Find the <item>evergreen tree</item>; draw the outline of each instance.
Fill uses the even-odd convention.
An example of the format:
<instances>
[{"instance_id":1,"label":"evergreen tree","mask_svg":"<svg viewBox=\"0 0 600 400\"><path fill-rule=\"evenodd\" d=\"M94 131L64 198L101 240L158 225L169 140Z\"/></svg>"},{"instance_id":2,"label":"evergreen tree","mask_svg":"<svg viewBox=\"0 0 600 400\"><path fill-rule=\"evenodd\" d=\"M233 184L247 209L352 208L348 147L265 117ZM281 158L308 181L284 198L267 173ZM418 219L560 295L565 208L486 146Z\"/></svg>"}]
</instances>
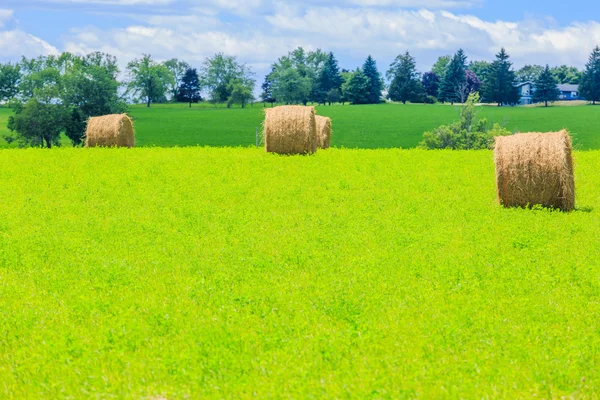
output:
<instances>
[{"instance_id":1,"label":"evergreen tree","mask_svg":"<svg viewBox=\"0 0 600 400\"><path fill-rule=\"evenodd\" d=\"M270 103L272 106L277 100L274 98L272 86L273 86L274 75L275 73L275 68L273 67L271 72L266 76L261 88L262 88L261 99L266 107L266 103Z\"/></svg>"},{"instance_id":2,"label":"evergreen tree","mask_svg":"<svg viewBox=\"0 0 600 400\"><path fill-rule=\"evenodd\" d=\"M452 104L463 100L463 92L465 91L466 83L466 78L465 74L467 58L463 50L461 48L454 56L448 66L440 86L438 99L442 101L448 101Z\"/></svg>"},{"instance_id":3,"label":"evergreen tree","mask_svg":"<svg viewBox=\"0 0 600 400\"><path fill-rule=\"evenodd\" d=\"M597 46L590 55L588 62L586 66L580 90L582 96L593 104L600 100L600 47Z\"/></svg>"},{"instance_id":4,"label":"evergreen tree","mask_svg":"<svg viewBox=\"0 0 600 400\"><path fill-rule=\"evenodd\" d=\"M509 60L510 57L503 47L500 52L496 55L496 59L491 65L485 82L482 88L483 97L489 102L494 102L501 106L504 104L516 104L519 100L519 96L518 88L514 86L515 80L515 73L512 68L512 64Z\"/></svg>"},{"instance_id":5,"label":"evergreen tree","mask_svg":"<svg viewBox=\"0 0 600 400\"><path fill-rule=\"evenodd\" d=\"M535 81L534 86L533 101L537 103L540 102L544 102L546 107L548 106L548 102L552 102L559 99L560 93L555 79L549 66L547 64L545 68L541 73Z\"/></svg>"},{"instance_id":6,"label":"evergreen tree","mask_svg":"<svg viewBox=\"0 0 600 400\"><path fill-rule=\"evenodd\" d=\"M353 104L366 104L369 100L368 96L369 80L367 76L363 72L361 69L357 68L348 79L343 86L343 96L345 100Z\"/></svg>"},{"instance_id":7,"label":"evergreen tree","mask_svg":"<svg viewBox=\"0 0 600 400\"><path fill-rule=\"evenodd\" d=\"M369 55L363 66L363 72L369 81L368 90L368 103L372 104L376 104L380 102L382 94L383 87L383 83L381 75L377 68L375 60Z\"/></svg>"},{"instance_id":8,"label":"evergreen tree","mask_svg":"<svg viewBox=\"0 0 600 400\"><path fill-rule=\"evenodd\" d=\"M427 72L423 74L422 81L422 85L424 89L426 95L434 97L437 97L439 89L440 79L434 72Z\"/></svg>"},{"instance_id":9,"label":"evergreen tree","mask_svg":"<svg viewBox=\"0 0 600 400\"><path fill-rule=\"evenodd\" d=\"M189 106L191 109L192 103L201 101L200 90L201 92L201 86L197 69L192 68L188 68L185 72L181 79L181 82L178 90L177 97L177 101L184 102L189 102Z\"/></svg>"},{"instance_id":10,"label":"evergreen tree","mask_svg":"<svg viewBox=\"0 0 600 400\"><path fill-rule=\"evenodd\" d=\"M386 74L391 83L389 88L388 97L393 101L400 101L405 104L407 101L416 102L422 100L423 90L416 67L415 59L407 51L405 54L397 56L393 63L391 64L390 69Z\"/></svg>"},{"instance_id":11,"label":"evergreen tree","mask_svg":"<svg viewBox=\"0 0 600 400\"><path fill-rule=\"evenodd\" d=\"M321 70L316 83L317 87L315 96L318 103L326 103L328 95L332 90L341 90L343 79L340 73L337 60L332 52L330 52Z\"/></svg>"}]
</instances>

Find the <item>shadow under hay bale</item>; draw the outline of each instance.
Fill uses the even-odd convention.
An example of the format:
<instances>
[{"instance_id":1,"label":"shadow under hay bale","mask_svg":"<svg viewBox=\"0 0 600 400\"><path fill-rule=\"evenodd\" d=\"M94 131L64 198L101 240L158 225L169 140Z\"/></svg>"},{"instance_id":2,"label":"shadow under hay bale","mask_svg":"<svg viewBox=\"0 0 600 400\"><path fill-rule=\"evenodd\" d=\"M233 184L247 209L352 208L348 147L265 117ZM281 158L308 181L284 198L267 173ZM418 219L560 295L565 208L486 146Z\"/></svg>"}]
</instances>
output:
<instances>
[{"instance_id":1,"label":"shadow under hay bale","mask_svg":"<svg viewBox=\"0 0 600 400\"><path fill-rule=\"evenodd\" d=\"M537 205L568 211L574 210L575 204L575 194L574 173L572 153L572 141L567 131L553 133L534 133L518 134L511 136L501 136L496 138L495 149L496 181L499 201L506 207L525 207Z\"/></svg>"},{"instance_id":2,"label":"shadow under hay bale","mask_svg":"<svg viewBox=\"0 0 600 400\"><path fill-rule=\"evenodd\" d=\"M264 125L264 135L265 151L280 154L311 154L316 152L317 146L317 138L315 112L314 107L294 106L281 106L266 110Z\"/></svg>"},{"instance_id":3,"label":"shadow under hay bale","mask_svg":"<svg viewBox=\"0 0 600 400\"><path fill-rule=\"evenodd\" d=\"M322 149L327 149L330 147L330 143L332 130L332 126L331 119L327 117L319 116L315 116L316 120L317 132L317 148Z\"/></svg>"},{"instance_id":4,"label":"shadow under hay bale","mask_svg":"<svg viewBox=\"0 0 600 400\"><path fill-rule=\"evenodd\" d=\"M126 114L115 114L90 118L87 125L85 147L128 147L130 148L135 146L135 134L132 121Z\"/></svg>"}]
</instances>

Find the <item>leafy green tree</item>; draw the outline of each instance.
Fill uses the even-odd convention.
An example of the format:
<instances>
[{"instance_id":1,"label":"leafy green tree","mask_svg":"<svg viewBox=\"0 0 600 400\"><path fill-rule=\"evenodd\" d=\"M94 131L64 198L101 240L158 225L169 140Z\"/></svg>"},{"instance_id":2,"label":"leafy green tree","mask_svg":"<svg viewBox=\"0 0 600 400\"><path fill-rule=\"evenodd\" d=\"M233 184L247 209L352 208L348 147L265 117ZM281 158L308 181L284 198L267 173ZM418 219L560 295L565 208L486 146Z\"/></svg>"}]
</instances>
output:
<instances>
[{"instance_id":1,"label":"leafy green tree","mask_svg":"<svg viewBox=\"0 0 600 400\"><path fill-rule=\"evenodd\" d=\"M595 105L597 101L600 101L600 47L598 45L592 52L586 65L584 74L582 79L582 83L580 88L580 92L583 97Z\"/></svg>"},{"instance_id":2,"label":"leafy green tree","mask_svg":"<svg viewBox=\"0 0 600 400\"><path fill-rule=\"evenodd\" d=\"M253 86L249 86L248 83L241 79L237 79L230 82L228 89L230 96L227 103L228 107L234 104L240 104L245 109L246 104L254 100L253 91L252 93Z\"/></svg>"},{"instance_id":3,"label":"leafy green tree","mask_svg":"<svg viewBox=\"0 0 600 400\"><path fill-rule=\"evenodd\" d=\"M119 92L121 85L118 81L119 70L116 58L105 53L95 52L82 57L74 56L62 70L62 76L61 85L63 89L60 95L61 101L64 106L71 109L71 118L66 122L65 132L75 146L82 145L87 121L90 117L125 112L127 108L125 101L121 98Z\"/></svg>"},{"instance_id":4,"label":"leafy green tree","mask_svg":"<svg viewBox=\"0 0 600 400\"><path fill-rule=\"evenodd\" d=\"M544 67L540 65L526 65L514 73L516 82L522 83L527 82L535 82L540 75L544 71Z\"/></svg>"},{"instance_id":5,"label":"leafy green tree","mask_svg":"<svg viewBox=\"0 0 600 400\"><path fill-rule=\"evenodd\" d=\"M579 71L576 67L570 67L566 65L559 66L553 67L551 69L552 74L557 82L560 84L580 84L583 76L583 72Z\"/></svg>"},{"instance_id":6,"label":"leafy green tree","mask_svg":"<svg viewBox=\"0 0 600 400\"><path fill-rule=\"evenodd\" d=\"M306 104L314 95L315 80L313 67L320 62L321 55L313 57L313 64L309 65L307 59L307 53L300 47L280 58L272 67L271 77L273 96L280 102L287 104ZM309 53L308 57L313 56Z\"/></svg>"},{"instance_id":7,"label":"leafy green tree","mask_svg":"<svg viewBox=\"0 0 600 400\"><path fill-rule=\"evenodd\" d=\"M168 90L173 85L175 80L171 72L165 66L154 61L151 55L144 54L142 58L136 59L128 63L127 69L130 80L127 86L127 93L135 96L140 99L144 99L149 108L152 102L165 98Z\"/></svg>"},{"instance_id":8,"label":"leafy green tree","mask_svg":"<svg viewBox=\"0 0 600 400\"><path fill-rule=\"evenodd\" d=\"M180 92L182 81L187 72L191 67L187 62L183 61L174 58L167 61L163 64L170 72L172 76L169 89L170 95L172 101L177 101L178 96Z\"/></svg>"},{"instance_id":9,"label":"leafy green tree","mask_svg":"<svg viewBox=\"0 0 600 400\"><path fill-rule=\"evenodd\" d=\"M329 53L325 62L316 80L316 95L315 100L319 103L326 104L328 94L333 90L340 90L343 82L343 78L340 74L338 63L333 53Z\"/></svg>"},{"instance_id":10,"label":"leafy green tree","mask_svg":"<svg viewBox=\"0 0 600 400\"><path fill-rule=\"evenodd\" d=\"M439 91L438 99L445 102L446 101L453 103L462 101L467 88L466 76L465 74L467 57L462 49L459 49L450 62L442 79Z\"/></svg>"},{"instance_id":11,"label":"leafy green tree","mask_svg":"<svg viewBox=\"0 0 600 400\"><path fill-rule=\"evenodd\" d=\"M535 81L534 84L533 101L537 103L540 102L544 102L546 107L548 107L548 102L553 102L559 99L560 93L555 79L550 68L547 64L545 68Z\"/></svg>"},{"instance_id":12,"label":"leafy green tree","mask_svg":"<svg viewBox=\"0 0 600 400\"><path fill-rule=\"evenodd\" d=\"M30 98L24 105L20 104L14 107L15 115L9 117L8 128L18 135L18 139L21 145L37 146L50 148L59 145L59 141L60 135L65 126L67 118L67 112L66 108L59 104L43 103L34 98Z\"/></svg>"},{"instance_id":13,"label":"leafy green tree","mask_svg":"<svg viewBox=\"0 0 600 400\"><path fill-rule=\"evenodd\" d=\"M0 64L0 101L7 101L15 97L19 92L19 86L21 78L21 69L19 65L14 65L9 63L7 64Z\"/></svg>"},{"instance_id":14,"label":"leafy green tree","mask_svg":"<svg viewBox=\"0 0 600 400\"><path fill-rule=\"evenodd\" d=\"M370 83L368 78L360 68L357 68L348 78L346 82L343 85L343 95L344 99L352 104L367 104L369 101L368 89Z\"/></svg>"},{"instance_id":15,"label":"leafy green tree","mask_svg":"<svg viewBox=\"0 0 600 400\"><path fill-rule=\"evenodd\" d=\"M466 69L473 72L481 82L485 81L486 78L489 70L490 64L489 62L485 61L471 61Z\"/></svg>"},{"instance_id":16,"label":"leafy green tree","mask_svg":"<svg viewBox=\"0 0 600 400\"><path fill-rule=\"evenodd\" d=\"M226 103L229 108L232 103L230 101L232 90L236 87L231 83L238 80L241 85L253 88L255 84L254 75L247 65L238 62L236 57L231 56L227 56L222 53L218 53L204 62L201 74L201 81L204 87L208 89L210 98L213 103Z\"/></svg>"},{"instance_id":17,"label":"leafy green tree","mask_svg":"<svg viewBox=\"0 0 600 400\"><path fill-rule=\"evenodd\" d=\"M456 150L487 149L492 148L496 136L505 136L512 133L498 124L491 126L486 119L476 120L477 104L480 100L479 94L475 92L470 94L467 100L461 110L459 121L448 125L443 125L430 132L425 132L419 147L426 149L451 149Z\"/></svg>"},{"instance_id":18,"label":"leafy green tree","mask_svg":"<svg viewBox=\"0 0 600 400\"><path fill-rule=\"evenodd\" d=\"M31 98L42 104L51 104L60 106L66 116L62 123L61 127L74 145L80 145L83 141L86 124L88 117L123 112L128 108L118 92L121 86L117 79L119 71L115 57L102 53L97 52L82 56L78 56L68 53L64 53L58 56L39 57L34 59L23 58L20 64L22 75L19 87L19 93L12 105L24 106ZM30 117L31 113L26 112L22 118ZM27 110L33 109L34 105L29 105Z\"/></svg>"},{"instance_id":19,"label":"leafy green tree","mask_svg":"<svg viewBox=\"0 0 600 400\"><path fill-rule=\"evenodd\" d=\"M189 103L189 108L192 108L192 103L196 103L201 101L201 86L197 69L193 68L188 68L183 76L180 81L180 84L176 99L180 102L185 102Z\"/></svg>"},{"instance_id":20,"label":"leafy green tree","mask_svg":"<svg viewBox=\"0 0 600 400\"><path fill-rule=\"evenodd\" d=\"M509 60L510 57L503 47L500 52L496 55L496 60L491 64L488 76L482 87L483 96L487 102L496 102L499 107L505 104L516 104L519 100L519 94L518 89L515 85L516 75L512 68L512 64Z\"/></svg>"},{"instance_id":21,"label":"leafy green tree","mask_svg":"<svg viewBox=\"0 0 600 400\"><path fill-rule=\"evenodd\" d=\"M453 58L453 57L449 55L446 55L439 57L432 67L431 71L434 73L442 80L445 75L446 71L449 65Z\"/></svg>"},{"instance_id":22,"label":"leafy green tree","mask_svg":"<svg viewBox=\"0 0 600 400\"><path fill-rule=\"evenodd\" d=\"M384 85L381 75L377 67L376 62L373 58L369 55L364 64L362 69L364 74L369 80L368 93L368 104L378 104L381 100L382 92Z\"/></svg>"},{"instance_id":23,"label":"leafy green tree","mask_svg":"<svg viewBox=\"0 0 600 400\"><path fill-rule=\"evenodd\" d=\"M405 104L408 101L416 102L421 100L423 95L423 88L420 81L420 76L416 69L416 63L414 58L407 52L396 57L389 70L386 75L390 81L390 85L388 93L388 97L393 101L400 101Z\"/></svg>"}]
</instances>

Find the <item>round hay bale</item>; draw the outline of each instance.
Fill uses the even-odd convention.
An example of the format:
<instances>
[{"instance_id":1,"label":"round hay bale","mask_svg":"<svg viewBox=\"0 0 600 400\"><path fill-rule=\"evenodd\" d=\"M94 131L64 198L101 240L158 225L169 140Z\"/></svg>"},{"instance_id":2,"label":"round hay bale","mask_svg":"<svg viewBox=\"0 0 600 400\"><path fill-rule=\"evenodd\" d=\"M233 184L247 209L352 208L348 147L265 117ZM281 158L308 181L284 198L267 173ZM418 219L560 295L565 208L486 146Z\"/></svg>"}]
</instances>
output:
<instances>
[{"instance_id":1,"label":"round hay bale","mask_svg":"<svg viewBox=\"0 0 600 400\"><path fill-rule=\"evenodd\" d=\"M135 134L132 121L126 114L114 114L97 117L91 117L88 121L86 133L85 147L128 147L130 148L135 146Z\"/></svg>"},{"instance_id":2,"label":"round hay bale","mask_svg":"<svg viewBox=\"0 0 600 400\"><path fill-rule=\"evenodd\" d=\"M499 201L506 207L527 207L536 205L568 211L574 210L575 204L575 194L574 173L572 153L572 142L567 130L553 133L528 133L497 137L495 143L495 157L497 192Z\"/></svg>"},{"instance_id":3,"label":"round hay bale","mask_svg":"<svg viewBox=\"0 0 600 400\"><path fill-rule=\"evenodd\" d=\"M280 154L308 154L315 153L317 148L317 139L315 113L314 107L294 106L280 106L266 110L264 125L264 135L265 151Z\"/></svg>"},{"instance_id":4,"label":"round hay bale","mask_svg":"<svg viewBox=\"0 0 600 400\"><path fill-rule=\"evenodd\" d=\"M332 130L332 126L331 119L327 117L319 116L315 116L316 120L317 130L317 147L320 149L326 149L330 147L330 143Z\"/></svg>"}]
</instances>

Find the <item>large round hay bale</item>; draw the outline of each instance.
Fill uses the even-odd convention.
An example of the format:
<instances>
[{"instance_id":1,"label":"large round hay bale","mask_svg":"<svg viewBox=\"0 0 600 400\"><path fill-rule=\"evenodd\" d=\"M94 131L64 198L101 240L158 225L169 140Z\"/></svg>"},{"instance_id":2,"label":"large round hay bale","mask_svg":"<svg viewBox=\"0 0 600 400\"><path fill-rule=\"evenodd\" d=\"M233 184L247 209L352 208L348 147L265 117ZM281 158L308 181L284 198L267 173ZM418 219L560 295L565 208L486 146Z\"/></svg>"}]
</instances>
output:
<instances>
[{"instance_id":1,"label":"large round hay bale","mask_svg":"<svg viewBox=\"0 0 600 400\"><path fill-rule=\"evenodd\" d=\"M528 133L497 137L495 144L495 157L497 189L499 201L506 207L526 207L536 205L568 211L574 210L575 204L575 194L574 173L572 153L572 141L567 131L553 133Z\"/></svg>"},{"instance_id":2,"label":"large round hay bale","mask_svg":"<svg viewBox=\"0 0 600 400\"><path fill-rule=\"evenodd\" d=\"M280 106L266 110L264 125L264 142L266 151L281 154L310 154L316 152L317 144L316 124L314 107L294 106Z\"/></svg>"},{"instance_id":3,"label":"large round hay bale","mask_svg":"<svg viewBox=\"0 0 600 400\"><path fill-rule=\"evenodd\" d=\"M135 143L135 134L132 121L126 114L115 114L89 118L87 125L85 147L134 147Z\"/></svg>"},{"instance_id":4,"label":"large round hay bale","mask_svg":"<svg viewBox=\"0 0 600 400\"><path fill-rule=\"evenodd\" d=\"M316 120L317 132L317 147L320 149L326 149L330 147L330 143L332 130L332 126L331 119L327 117L319 116L315 116Z\"/></svg>"}]
</instances>

